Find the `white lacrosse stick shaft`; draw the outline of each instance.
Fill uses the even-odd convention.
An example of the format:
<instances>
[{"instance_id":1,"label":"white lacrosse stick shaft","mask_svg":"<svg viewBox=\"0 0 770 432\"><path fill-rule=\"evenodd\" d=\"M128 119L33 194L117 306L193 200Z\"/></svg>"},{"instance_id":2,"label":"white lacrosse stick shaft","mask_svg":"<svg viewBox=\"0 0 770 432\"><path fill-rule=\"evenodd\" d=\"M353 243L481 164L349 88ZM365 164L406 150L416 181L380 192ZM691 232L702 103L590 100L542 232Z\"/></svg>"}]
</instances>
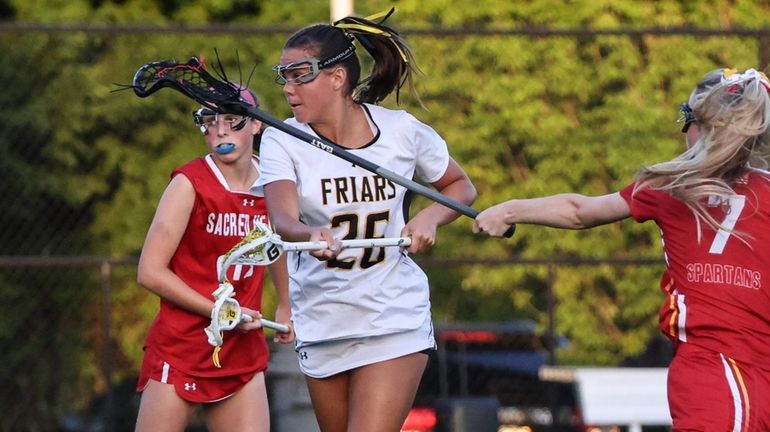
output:
<instances>
[{"instance_id":1,"label":"white lacrosse stick shaft","mask_svg":"<svg viewBox=\"0 0 770 432\"><path fill-rule=\"evenodd\" d=\"M283 324L277 323L277 322L261 318L260 321L261 325L266 328L270 328L279 332L284 333L289 333L289 327ZM253 320L250 315L242 314L241 319L242 322L252 322Z\"/></svg>"},{"instance_id":2,"label":"white lacrosse stick shaft","mask_svg":"<svg viewBox=\"0 0 770 432\"><path fill-rule=\"evenodd\" d=\"M341 240L342 249L357 248L386 247L407 247L411 245L411 238L407 237L398 237L396 238L382 238L360 239ZM284 251L302 251L319 250L328 247L327 241L309 241L307 242L282 242L282 247Z\"/></svg>"},{"instance_id":3,"label":"white lacrosse stick shaft","mask_svg":"<svg viewBox=\"0 0 770 432\"><path fill-rule=\"evenodd\" d=\"M218 258L218 278L221 283L226 281L226 271L232 264L261 265L268 265L276 261L284 251L302 251L319 250L328 247L327 241L289 242L285 242L265 224L257 222L254 229L226 254ZM398 237L396 238L378 238L341 240L341 249L358 248L385 247L407 247L411 245L411 237Z\"/></svg>"}]
</instances>

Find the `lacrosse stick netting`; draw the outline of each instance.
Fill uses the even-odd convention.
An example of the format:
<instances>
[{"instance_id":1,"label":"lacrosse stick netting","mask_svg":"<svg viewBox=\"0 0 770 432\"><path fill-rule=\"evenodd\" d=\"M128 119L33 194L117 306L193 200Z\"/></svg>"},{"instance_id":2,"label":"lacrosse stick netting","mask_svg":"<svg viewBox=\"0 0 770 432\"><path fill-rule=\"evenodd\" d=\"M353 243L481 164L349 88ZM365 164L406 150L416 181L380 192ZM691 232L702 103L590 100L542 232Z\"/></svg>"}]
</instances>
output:
<instances>
[{"instance_id":1,"label":"lacrosse stick netting","mask_svg":"<svg viewBox=\"0 0 770 432\"><path fill-rule=\"evenodd\" d=\"M216 300L214 308L212 309L210 325L204 330L208 338L208 343L215 348L212 357L215 367L221 367L218 355L224 342L224 331L234 330L241 322L253 322L252 317L242 313L240 305L234 297L233 288L229 282L221 285L215 293ZM264 319L260 319L261 327L270 328L280 332L287 333L290 331L288 326L272 321Z\"/></svg>"},{"instance_id":2,"label":"lacrosse stick netting","mask_svg":"<svg viewBox=\"0 0 770 432\"><path fill-rule=\"evenodd\" d=\"M234 287L227 281L220 284L217 290L213 292L215 303L211 313L211 324L204 330L208 338L208 343L214 347L212 358L214 364L217 368L221 367L218 354L224 342L224 331L234 330L241 322L252 322L252 317L242 313L240 305L235 298ZM286 333L289 332L289 327L285 325L261 318L260 322L263 327L271 328L277 331Z\"/></svg>"},{"instance_id":3,"label":"lacrosse stick netting","mask_svg":"<svg viewBox=\"0 0 770 432\"><path fill-rule=\"evenodd\" d=\"M248 315L242 315L239 303L234 298L234 287L229 283L223 283L219 287L213 294L216 300L211 313L211 324L204 330L208 338L208 343L214 347L212 358L215 367L221 368L218 354L223 344L224 331L233 329Z\"/></svg>"}]
</instances>

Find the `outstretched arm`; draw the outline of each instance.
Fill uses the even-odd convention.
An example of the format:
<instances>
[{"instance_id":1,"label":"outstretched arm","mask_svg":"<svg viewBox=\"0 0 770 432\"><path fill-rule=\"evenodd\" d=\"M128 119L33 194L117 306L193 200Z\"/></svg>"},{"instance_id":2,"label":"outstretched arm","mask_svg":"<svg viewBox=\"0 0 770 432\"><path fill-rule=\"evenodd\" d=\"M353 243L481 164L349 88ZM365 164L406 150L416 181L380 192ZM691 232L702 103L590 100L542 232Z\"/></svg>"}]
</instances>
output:
<instances>
[{"instance_id":1,"label":"outstretched arm","mask_svg":"<svg viewBox=\"0 0 770 432\"><path fill-rule=\"evenodd\" d=\"M617 192L611 194L593 197L572 193L559 194L546 197L526 199L513 199L493 206L481 212L477 217L473 228L474 232L485 232L493 236L502 236L511 224L533 224L566 229L582 229L610 223L626 218L630 216L630 208L627 203Z\"/></svg>"}]
</instances>

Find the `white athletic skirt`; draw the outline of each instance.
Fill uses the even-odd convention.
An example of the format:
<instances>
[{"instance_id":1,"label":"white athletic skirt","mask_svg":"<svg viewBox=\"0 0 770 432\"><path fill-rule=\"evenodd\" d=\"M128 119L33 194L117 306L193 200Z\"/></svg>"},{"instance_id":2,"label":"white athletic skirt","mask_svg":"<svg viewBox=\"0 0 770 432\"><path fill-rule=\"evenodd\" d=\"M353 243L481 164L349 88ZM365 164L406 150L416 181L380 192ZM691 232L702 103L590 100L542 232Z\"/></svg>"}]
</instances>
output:
<instances>
[{"instance_id":1,"label":"white athletic skirt","mask_svg":"<svg viewBox=\"0 0 770 432\"><path fill-rule=\"evenodd\" d=\"M298 343L297 353L299 361L300 370L306 375L315 378L325 378L352 369L366 365L396 358L406 355L436 348L432 323L428 313L428 317L421 327L409 331L384 335L328 341L306 345Z\"/></svg>"}]
</instances>

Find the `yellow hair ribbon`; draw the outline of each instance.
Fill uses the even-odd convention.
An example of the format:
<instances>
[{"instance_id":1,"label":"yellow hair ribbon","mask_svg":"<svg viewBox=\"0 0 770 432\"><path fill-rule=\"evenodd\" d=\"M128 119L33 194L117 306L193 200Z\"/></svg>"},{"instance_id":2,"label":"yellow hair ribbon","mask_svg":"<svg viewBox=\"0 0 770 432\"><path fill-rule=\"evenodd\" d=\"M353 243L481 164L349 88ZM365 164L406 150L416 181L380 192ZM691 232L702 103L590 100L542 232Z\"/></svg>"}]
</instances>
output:
<instances>
[{"instance_id":1,"label":"yellow hair ribbon","mask_svg":"<svg viewBox=\"0 0 770 432\"><path fill-rule=\"evenodd\" d=\"M333 26L335 27L345 29L355 29L367 33L382 35L389 37L391 37L390 33L384 30L371 26L363 24L353 23L340 23Z\"/></svg>"},{"instance_id":2,"label":"yellow hair ribbon","mask_svg":"<svg viewBox=\"0 0 770 432\"><path fill-rule=\"evenodd\" d=\"M370 33L383 35L391 37L390 33L376 27L364 24L343 23L339 22L345 19L343 18L332 24L335 27L346 29L346 28L355 29ZM396 11L395 7L390 9L367 16L359 19L373 22L379 18L384 17L378 24L380 24L392 14ZM354 20L357 18L351 18Z\"/></svg>"},{"instance_id":3,"label":"yellow hair ribbon","mask_svg":"<svg viewBox=\"0 0 770 432\"><path fill-rule=\"evenodd\" d=\"M344 30L357 30L360 32L385 36L386 37L392 40L393 36L390 32L374 26L359 22L349 23L342 23L340 20L331 25ZM380 23L390 15L395 12L396 8L391 8L391 9L376 13L360 19L370 21L374 21L379 18L385 17ZM409 61L407 56L397 43L393 42L393 44L396 48L404 62L408 63Z\"/></svg>"},{"instance_id":4,"label":"yellow hair ribbon","mask_svg":"<svg viewBox=\"0 0 770 432\"><path fill-rule=\"evenodd\" d=\"M386 10L363 18L369 21L374 21L379 18L384 16L386 17L390 15L396 11L397 10L393 7L388 10Z\"/></svg>"}]
</instances>

